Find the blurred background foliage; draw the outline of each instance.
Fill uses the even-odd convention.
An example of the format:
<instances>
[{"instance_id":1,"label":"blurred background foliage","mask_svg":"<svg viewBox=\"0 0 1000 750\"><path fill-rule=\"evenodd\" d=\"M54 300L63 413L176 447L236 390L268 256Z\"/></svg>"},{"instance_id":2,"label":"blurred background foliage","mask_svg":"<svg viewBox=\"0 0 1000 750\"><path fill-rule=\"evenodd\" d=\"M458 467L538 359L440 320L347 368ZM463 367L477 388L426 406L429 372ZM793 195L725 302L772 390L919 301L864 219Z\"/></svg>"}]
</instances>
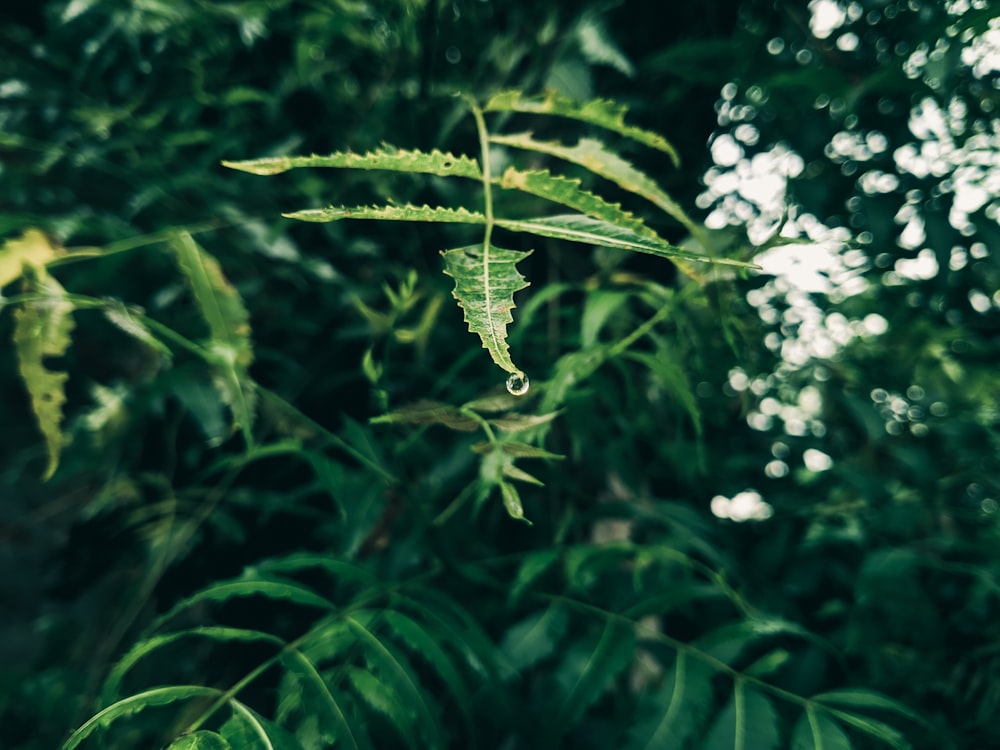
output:
<instances>
[{"instance_id":1,"label":"blurred background foliage","mask_svg":"<svg viewBox=\"0 0 1000 750\"><path fill-rule=\"evenodd\" d=\"M44 484L45 453L10 345L0 347L0 735L4 748L54 748L101 705L101 681L144 628L181 599L262 559L311 550L355 563L389 586L421 578L448 617L471 619L501 669L462 703L425 678L452 747L656 747L656 725L685 644L801 697L852 685L882 692L925 719L887 718L917 748L1000 746L1000 642L998 596L1000 248L1000 27L985 0L740 0L687 3L458 0L241 0L53 0L5 5L0 25L0 237L38 227L63 246L104 248L100 258L51 268L70 293L119 299L192 340L207 333L163 244L171 228L187 228L219 262L251 314L254 380L280 398L260 400L256 450L247 453L203 363L179 350L170 357L82 310L67 355L66 445L58 473ZM514 522L477 482L476 436L446 429L368 423L385 412L425 398L456 405L494 394L500 379L454 307L437 251L455 242L438 226L293 224L280 211L385 200L459 204L461 189L441 179L302 170L266 180L222 169L220 160L394 146L475 153L475 129L455 94L551 88L577 98L610 97L630 106L630 122L664 133L682 155L682 167L623 143L616 146L704 221L721 250L746 234L762 248L775 233L804 241L760 252L764 273L694 285L663 261L538 241L510 344L534 384L525 409L561 413L531 439L565 459L528 462L545 486L520 485L530 527ZM226 687L254 666L256 655L191 647L168 679ZM712 746L733 683L714 680L694 724ZM292 633L303 626L299 613L251 606L225 615ZM407 723L390 711L385 727L368 719L377 747L430 746L390 729ZM787 746L797 715L781 704L769 719ZM264 714L286 688L263 685L246 699ZM613 628L609 613L643 619L658 636ZM648 213L647 220L674 243L688 241L682 229ZM632 347L613 346L660 310L656 324ZM0 341L12 340L11 306L0 313ZM170 742L169 730L141 727L145 741ZM865 732L849 730L854 747L881 746ZM719 633L734 621L775 626ZM456 699L476 720L448 717Z\"/></svg>"}]
</instances>

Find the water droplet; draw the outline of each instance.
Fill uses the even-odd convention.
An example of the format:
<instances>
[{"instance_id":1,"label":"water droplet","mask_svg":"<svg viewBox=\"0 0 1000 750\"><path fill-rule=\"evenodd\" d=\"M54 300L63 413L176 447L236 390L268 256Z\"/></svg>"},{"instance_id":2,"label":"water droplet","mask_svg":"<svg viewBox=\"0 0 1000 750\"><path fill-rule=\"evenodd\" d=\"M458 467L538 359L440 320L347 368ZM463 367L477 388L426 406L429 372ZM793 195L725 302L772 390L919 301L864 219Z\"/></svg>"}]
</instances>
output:
<instances>
[{"instance_id":1,"label":"water droplet","mask_svg":"<svg viewBox=\"0 0 1000 750\"><path fill-rule=\"evenodd\" d=\"M527 394L530 384L528 377L522 373L514 373L509 376L506 382L507 391L512 395L519 396Z\"/></svg>"}]
</instances>

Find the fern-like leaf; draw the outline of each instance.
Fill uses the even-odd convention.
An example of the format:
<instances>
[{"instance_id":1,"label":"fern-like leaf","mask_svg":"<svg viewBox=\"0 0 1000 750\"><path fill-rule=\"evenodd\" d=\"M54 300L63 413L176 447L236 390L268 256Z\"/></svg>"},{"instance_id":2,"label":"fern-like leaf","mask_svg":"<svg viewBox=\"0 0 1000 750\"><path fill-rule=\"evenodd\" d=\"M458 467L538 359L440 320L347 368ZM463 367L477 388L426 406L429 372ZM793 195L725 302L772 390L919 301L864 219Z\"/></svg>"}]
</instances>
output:
<instances>
[{"instance_id":1,"label":"fern-like leaf","mask_svg":"<svg viewBox=\"0 0 1000 750\"><path fill-rule=\"evenodd\" d=\"M853 747L848 737L836 722L824 713L816 710L814 706L808 705L802 716L796 724L793 730L791 742L791 750L852 750Z\"/></svg>"},{"instance_id":2,"label":"fern-like leaf","mask_svg":"<svg viewBox=\"0 0 1000 750\"><path fill-rule=\"evenodd\" d=\"M675 149L667 140L657 133L626 124L624 120L628 110L626 106L607 100L599 99L581 103L551 90L541 97L526 97L518 91L506 91L492 96L485 104L484 111L511 111L562 116L595 125L606 129L668 154L671 158L675 166L679 166L679 156Z\"/></svg>"},{"instance_id":3,"label":"fern-like leaf","mask_svg":"<svg viewBox=\"0 0 1000 750\"><path fill-rule=\"evenodd\" d=\"M435 150L428 153L417 150L383 148L369 153L338 152L324 156L317 155L288 157L271 157L239 161L222 161L223 166L258 175L275 175L292 169L323 167L389 171L432 174L444 177L455 176L480 180L482 176L478 163L466 155L459 156Z\"/></svg>"},{"instance_id":4,"label":"fern-like leaf","mask_svg":"<svg viewBox=\"0 0 1000 750\"><path fill-rule=\"evenodd\" d=\"M453 209L438 207L406 205L404 206L381 206L331 207L319 209L308 209L281 214L285 217L310 222L328 222L346 219L362 219L448 223L456 223L482 225L486 223L485 214L469 211L463 208Z\"/></svg>"},{"instance_id":5,"label":"fern-like leaf","mask_svg":"<svg viewBox=\"0 0 1000 750\"><path fill-rule=\"evenodd\" d=\"M499 248L491 245L477 245L444 251L445 273L455 279L453 294L464 311L464 317L470 331L478 335L494 362L505 371L524 376L511 359L507 342L507 324L514 322L511 311L515 306L513 294L529 285L516 268L516 264L531 253Z\"/></svg>"},{"instance_id":6,"label":"fern-like leaf","mask_svg":"<svg viewBox=\"0 0 1000 750\"><path fill-rule=\"evenodd\" d=\"M770 750L778 745L779 739L778 718L774 708L770 701L758 691L748 688L744 680L737 678L734 684L733 697L716 719L708 733L703 746L705 750Z\"/></svg>"},{"instance_id":7,"label":"fern-like leaf","mask_svg":"<svg viewBox=\"0 0 1000 750\"><path fill-rule=\"evenodd\" d=\"M15 312L13 339L18 361L18 369L30 396L32 408L46 444L48 460L43 476L44 480L50 479L58 466L62 445L61 423L63 418L62 407L66 400L64 387L69 375L64 371L53 371L44 365L45 358L63 357L71 343L70 334L74 325L71 315L75 307L66 297L66 292L56 280L48 275L43 267L28 266L26 290L43 296L39 299L28 302Z\"/></svg>"},{"instance_id":8,"label":"fern-like leaf","mask_svg":"<svg viewBox=\"0 0 1000 750\"><path fill-rule=\"evenodd\" d=\"M241 429L248 447L253 445L252 431L256 397L247 370L253 358L248 312L238 292L224 276L217 260L199 246L187 232L178 232L171 242L179 265L187 280L198 308L209 329L208 349L212 356L212 363L216 376L216 385L223 399L233 412L235 425Z\"/></svg>"}]
</instances>

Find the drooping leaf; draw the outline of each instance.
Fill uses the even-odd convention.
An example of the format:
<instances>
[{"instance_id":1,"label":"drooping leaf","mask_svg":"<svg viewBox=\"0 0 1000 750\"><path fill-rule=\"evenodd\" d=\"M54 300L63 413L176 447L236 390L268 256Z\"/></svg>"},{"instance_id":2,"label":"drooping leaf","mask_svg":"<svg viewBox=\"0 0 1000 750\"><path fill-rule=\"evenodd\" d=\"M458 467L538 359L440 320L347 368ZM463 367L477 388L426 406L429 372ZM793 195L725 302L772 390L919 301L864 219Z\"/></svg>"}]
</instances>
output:
<instances>
[{"instance_id":1,"label":"drooping leaf","mask_svg":"<svg viewBox=\"0 0 1000 750\"><path fill-rule=\"evenodd\" d=\"M501 369L523 377L523 373L512 363L507 342L507 324L514 322L511 311L515 306L513 294L529 285L517 269L515 264L532 253L504 249L488 244L471 246L444 251L445 273L455 279L453 294L464 311L464 318L471 332L477 334L493 360Z\"/></svg>"},{"instance_id":2,"label":"drooping leaf","mask_svg":"<svg viewBox=\"0 0 1000 750\"><path fill-rule=\"evenodd\" d=\"M630 731L628 750L680 750L686 747L690 738L705 719L712 705L712 691L711 678L716 672L702 662L689 657L683 652L678 652L674 667L664 675L662 684L643 702L639 720Z\"/></svg>"},{"instance_id":3,"label":"drooping leaf","mask_svg":"<svg viewBox=\"0 0 1000 750\"><path fill-rule=\"evenodd\" d=\"M179 265L188 283L197 306L209 329L207 349L212 354L211 365L216 376L215 381L222 398L232 411L235 426L242 430L247 446L253 446L252 432L256 403L256 394L247 370L253 359L253 351L250 336L249 314L238 292L224 276L218 261L197 244L187 232L179 232L170 240Z\"/></svg>"},{"instance_id":4,"label":"drooping leaf","mask_svg":"<svg viewBox=\"0 0 1000 750\"><path fill-rule=\"evenodd\" d=\"M900 715L917 722L923 722L922 718L909 707L874 690L863 688L849 688L829 691L813 696L813 700L829 705L865 710L884 711L889 711Z\"/></svg>"},{"instance_id":5,"label":"drooping leaf","mask_svg":"<svg viewBox=\"0 0 1000 750\"><path fill-rule=\"evenodd\" d=\"M466 155L459 156L435 150L428 153L417 150L383 148L367 153L339 152L324 156L316 155L288 157L271 157L249 160L221 162L226 167L258 175L272 175L298 168L313 168L317 167L391 171L432 174L444 177L456 176L480 180L482 176L478 163Z\"/></svg>"},{"instance_id":6,"label":"drooping leaf","mask_svg":"<svg viewBox=\"0 0 1000 750\"><path fill-rule=\"evenodd\" d=\"M334 737L339 747L355 750L361 748L360 731L352 727L337 695L332 691L331 687L318 671L316 665L312 662L299 650L291 650L282 655L282 661L290 677L294 676L302 686L301 702L302 708L309 716L314 718L322 729Z\"/></svg>"},{"instance_id":7,"label":"drooping leaf","mask_svg":"<svg viewBox=\"0 0 1000 750\"><path fill-rule=\"evenodd\" d=\"M853 747L848 737L834 720L821 711L818 711L810 704L793 728L791 750L852 750Z\"/></svg>"},{"instance_id":8,"label":"drooping leaf","mask_svg":"<svg viewBox=\"0 0 1000 750\"><path fill-rule=\"evenodd\" d=\"M511 111L562 116L595 125L607 129L668 154L676 166L680 163L675 149L667 140L657 133L626 124L624 120L628 110L626 106L607 100L598 99L580 103L553 90L540 97L525 97L518 91L510 91L498 93L489 99L484 106L484 111Z\"/></svg>"},{"instance_id":9,"label":"drooping leaf","mask_svg":"<svg viewBox=\"0 0 1000 750\"><path fill-rule=\"evenodd\" d=\"M66 400L64 387L69 376L67 372L50 370L45 364L45 358L63 357L71 343L70 334L74 325L71 315L74 309L61 285L41 267L28 266L27 291L42 295L41 299L29 301L16 311L13 338L20 375L29 393L33 412L46 443L48 461L43 476L44 480L50 479L58 466L62 445L61 423L63 418L62 407Z\"/></svg>"},{"instance_id":10,"label":"drooping leaf","mask_svg":"<svg viewBox=\"0 0 1000 750\"><path fill-rule=\"evenodd\" d=\"M568 207L588 216L630 229L638 234L649 237L656 237L655 233L642 220L621 208L620 204L612 204L597 195L582 189L580 180L551 174L548 170L536 171L521 171L513 167L508 167L500 178L499 185L507 189L516 189Z\"/></svg>"},{"instance_id":11,"label":"drooping leaf","mask_svg":"<svg viewBox=\"0 0 1000 750\"><path fill-rule=\"evenodd\" d=\"M606 148L602 142L589 138L582 138L575 147L566 146L557 142L535 140L530 133L508 135L493 135L489 140L498 144L546 154L578 165L648 200L690 230L697 228L680 206L650 177L614 152Z\"/></svg>"},{"instance_id":12,"label":"drooping leaf","mask_svg":"<svg viewBox=\"0 0 1000 750\"><path fill-rule=\"evenodd\" d=\"M829 714L844 724L848 724L861 731L881 741L898 750L908 750L911 746L901 731L881 721L839 709L828 709Z\"/></svg>"},{"instance_id":13,"label":"drooping leaf","mask_svg":"<svg viewBox=\"0 0 1000 750\"><path fill-rule=\"evenodd\" d=\"M63 252L61 248L54 246L47 235L38 229L31 228L24 231L20 237L6 240L0 248L0 288L15 280L22 275L25 264L40 268Z\"/></svg>"},{"instance_id":14,"label":"drooping leaf","mask_svg":"<svg viewBox=\"0 0 1000 750\"><path fill-rule=\"evenodd\" d=\"M215 688L193 685L182 685L154 688L125 698L107 707L96 714L76 730L64 744L61 750L73 750L97 729L108 726L118 719L136 714L147 708L170 705L193 699L207 700L216 698L222 695L222 691Z\"/></svg>"},{"instance_id":15,"label":"drooping leaf","mask_svg":"<svg viewBox=\"0 0 1000 750\"><path fill-rule=\"evenodd\" d=\"M231 750L231 745L222 735L206 730L200 730L190 734L182 735L173 741L167 748L167 750Z\"/></svg>"},{"instance_id":16,"label":"drooping leaf","mask_svg":"<svg viewBox=\"0 0 1000 750\"><path fill-rule=\"evenodd\" d=\"M703 746L704 750L770 750L776 747L780 739L777 714L769 699L757 691L747 686L744 680L739 678L734 681L733 697L715 720L707 735Z\"/></svg>"}]
</instances>

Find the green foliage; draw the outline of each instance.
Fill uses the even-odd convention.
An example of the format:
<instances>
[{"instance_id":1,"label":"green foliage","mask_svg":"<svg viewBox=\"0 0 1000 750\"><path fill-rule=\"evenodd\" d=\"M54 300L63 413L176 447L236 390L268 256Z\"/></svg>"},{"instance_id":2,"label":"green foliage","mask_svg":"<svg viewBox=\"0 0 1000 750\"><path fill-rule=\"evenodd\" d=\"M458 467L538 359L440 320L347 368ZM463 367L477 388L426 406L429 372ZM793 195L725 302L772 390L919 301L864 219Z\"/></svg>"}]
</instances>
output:
<instances>
[{"instance_id":1,"label":"green foliage","mask_svg":"<svg viewBox=\"0 0 1000 750\"><path fill-rule=\"evenodd\" d=\"M0 734L4 748L645 748L943 749L998 746L997 531L997 202L988 154L996 150L996 97L982 50L996 10L959 3L842 3L843 22L826 30L813 16L836 5L724 1L672 7L669 26L654 5L558 2L151 2L124 4L59 0L11 9L0 26L0 284L0 446ZM448 307L451 297L511 385L508 393ZM812 276L785 272L817 262Z\"/></svg>"}]
</instances>

